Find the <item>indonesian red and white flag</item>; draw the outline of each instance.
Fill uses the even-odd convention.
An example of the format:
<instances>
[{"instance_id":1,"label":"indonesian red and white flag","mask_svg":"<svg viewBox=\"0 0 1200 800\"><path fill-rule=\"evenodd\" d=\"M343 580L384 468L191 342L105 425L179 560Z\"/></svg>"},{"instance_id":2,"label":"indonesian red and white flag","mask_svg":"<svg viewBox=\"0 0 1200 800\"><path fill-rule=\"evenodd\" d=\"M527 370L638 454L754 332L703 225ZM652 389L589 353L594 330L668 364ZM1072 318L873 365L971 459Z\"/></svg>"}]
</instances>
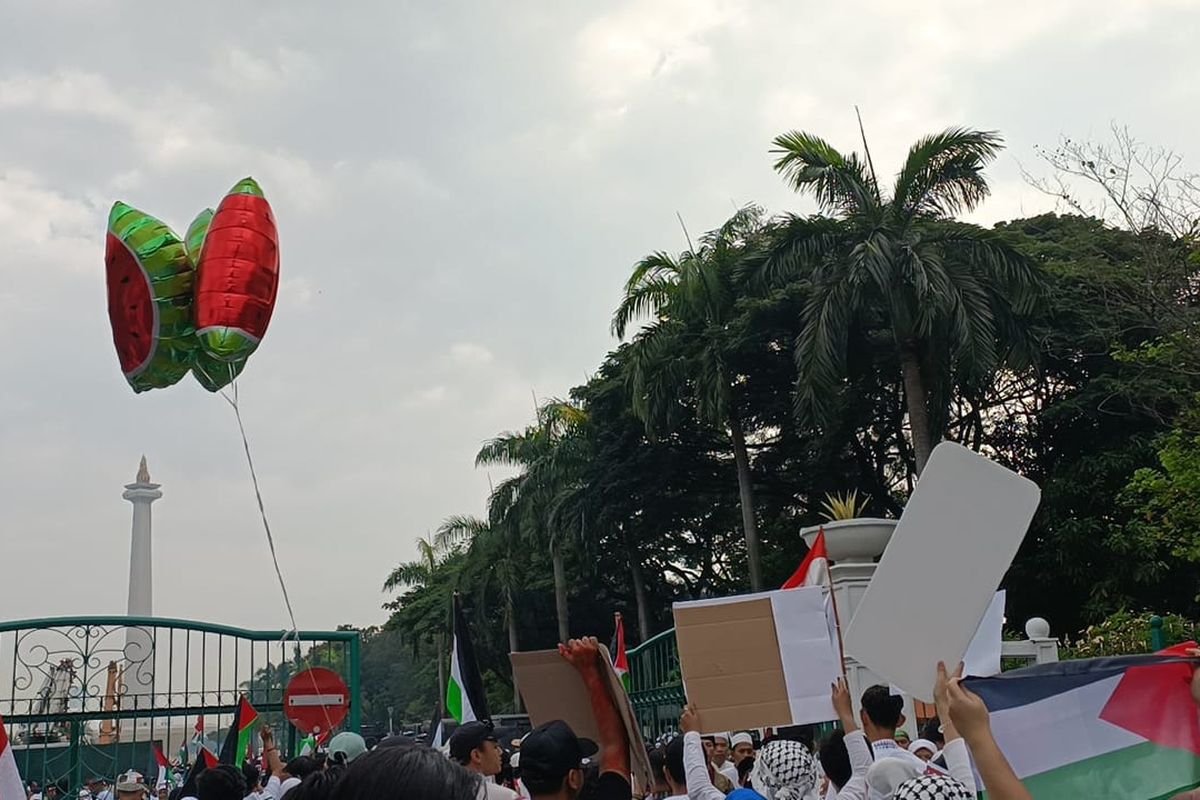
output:
<instances>
[{"instance_id":1,"label":"indonesian red and white flag","mask_svg":"<svg viewBox=\"0 0 1200 800\"><path fill-rule=\"evenodd\" d=\"M158 742L153 742L153 748L158 768L158 772L156 784L156 790L167 786L168 780L168 772L170 767L170 763L165 756Z\"/></svg>"},{"instance_id":2,"label":"indonesian red and white flag","mask_svg":"<svg viewBox=\"0 0 1200 800\"><path fill-rule=\"evenodd\" d=\"M20 775L18 769L2 719L0 719L0 800L26 800L25 788Z\"/></svg>"},{"instance_id":3,"label":"indonesian red and white flag","mask_svg":"<svg viewBox=\"0 0 1200 800\"><path fill-rule=\"evenodd\" d=\"M807 555L792 576L782 585L781 589L792 589L807 586L823 586L827 584L828 578L828 560L823 527L818 533Z\"/></svg>"}]
</instances>

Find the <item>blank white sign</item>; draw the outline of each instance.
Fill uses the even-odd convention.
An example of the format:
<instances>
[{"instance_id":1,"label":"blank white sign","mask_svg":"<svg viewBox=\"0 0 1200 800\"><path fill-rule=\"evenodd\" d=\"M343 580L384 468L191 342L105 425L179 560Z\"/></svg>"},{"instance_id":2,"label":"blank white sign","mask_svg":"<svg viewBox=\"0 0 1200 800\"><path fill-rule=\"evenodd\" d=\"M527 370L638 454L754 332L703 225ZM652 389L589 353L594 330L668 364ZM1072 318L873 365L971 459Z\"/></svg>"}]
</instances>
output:
<instances>
[{"instance_id":1,"label":"blank white sign","mask_svg":"<svg viewBox=\"0 0 1200 800\"><path fill-rule=\"evenodd\" d=\"M942 660L952 667L962 659L1026 533L1041 496L1036 484L957 444L945 442L935 447L843 639L846 653L911 696L932 701L936 662Z\"/></svg>"}]
</instances>

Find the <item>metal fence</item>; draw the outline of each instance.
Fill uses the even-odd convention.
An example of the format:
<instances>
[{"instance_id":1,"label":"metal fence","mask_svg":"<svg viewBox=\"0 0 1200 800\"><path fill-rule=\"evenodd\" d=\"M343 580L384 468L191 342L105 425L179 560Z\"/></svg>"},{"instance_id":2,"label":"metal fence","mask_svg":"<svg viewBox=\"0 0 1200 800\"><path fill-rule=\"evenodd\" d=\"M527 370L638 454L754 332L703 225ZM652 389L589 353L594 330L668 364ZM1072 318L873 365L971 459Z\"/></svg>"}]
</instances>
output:
<instances>
[{"instance_id":1,"label":"metal fence","mask_svg":"<svg viewBox=\"0 0 1200 800\"><path fill-rule=\"evenodd\" d=\"M670 629L651 638L639 646L627 652L630 674L630 700L645 738L650 742L662 733L677 730L679 717L686 700L682 680L675 631Z\"/></svg>"},{"instance_id":2,"label":"metal fence","mask_svg":"<svg viewBox=\"0 0 1200 800\"><path fill-rule=\"evenodd\" d=\"M177 619L110 616L28 620L0 623L0 715L5 721L22 776L43 785L57 784L62 793L77 790L89 776L102 776L109 780L129 768L153 776L157 767L152 745L159 745L168 759L193 760L200 745L217 751L242 694L246 696L263 722L276 728L291 751L295 746L295 730L283 720L283 692L292 676L309 667L323 666L341 674L349 690L350 710L343 729L359 728L359 635L356 631L310 632L254 631Z\"/></svg>"}]
</instances>

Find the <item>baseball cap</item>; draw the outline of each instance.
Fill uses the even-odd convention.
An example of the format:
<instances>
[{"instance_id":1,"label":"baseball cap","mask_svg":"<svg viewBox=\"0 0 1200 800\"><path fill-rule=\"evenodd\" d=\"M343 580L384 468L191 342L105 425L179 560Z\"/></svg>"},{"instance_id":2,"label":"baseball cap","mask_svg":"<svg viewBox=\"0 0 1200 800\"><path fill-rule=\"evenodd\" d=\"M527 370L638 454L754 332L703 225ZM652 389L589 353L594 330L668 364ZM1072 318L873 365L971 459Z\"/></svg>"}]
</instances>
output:
<instances>
[{"instance_id":1,"label":"baseball cap","mask_svg":"<svg viewBox=\"0 0 1200 800\"><path fill-rule=\"evenodd\" d=\"M481 747L485 741L498 742L493 726L490 722L472 721L463 724L456 728L449 741L449 752L451 759L461 762L470 760L471 752Z\"/></svg>"},{"instance_id":2,"label":"baseball cap","mask_svg":"<svg viewBox=\"0 0 1200 800\"><path fill-rule=\"evenodd\" d=\"M520 750L520 767L523 774L552 778L564 775L572 769L582 768L585 759L598 751L597 745L591 740L577 737L568 724L560 720L556 720L537 727L523 738Z\"/></svg>"},{"instance_id":3,"label":"baseball cap","mask_svg":"<svg viewBox=\"0 0 1200 800\"><path fill-rule=\"evenodd\" d=\"M143 776L139 773L133 770L129 770L118 777L115 789L119 792L134 792L144 790L146 787Z\"/></svg>"},{"instance_id":4,"label":"baseball cap","mask_svg":"<svg viewBox=\"0 0 1200 800\"><path fill-rule=\"evenodd\" d=\"M345 763L349 764L361 755L367 750L365 741L361 735L350 731L343 731L332 738L327 747L327 751L330 758L336 760L336 755L340 753L344 756Z\"/></svg>"}]
</instances>

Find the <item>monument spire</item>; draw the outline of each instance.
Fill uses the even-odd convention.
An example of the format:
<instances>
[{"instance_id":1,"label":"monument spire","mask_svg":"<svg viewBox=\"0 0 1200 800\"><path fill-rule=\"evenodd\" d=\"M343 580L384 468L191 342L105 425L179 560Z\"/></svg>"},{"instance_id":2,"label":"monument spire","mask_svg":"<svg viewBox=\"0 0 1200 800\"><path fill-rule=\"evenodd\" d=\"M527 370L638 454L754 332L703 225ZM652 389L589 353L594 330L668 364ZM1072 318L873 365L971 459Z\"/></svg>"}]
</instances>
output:
<instances>
[{"instance_id":1,"label":"monument spire","mask_svg":"<svg viewBox=\"0 0 1200 800\"><path fill-rule=\"evenodd\" d=\"M122 498L133 503L127 614L131 617L151 617L153 613L153 591L151 525L151 504L162 497L159 484L152 483L144 454L134 482L126 485ZM149 628L132 626L126 630L124 693L131 708L147 708L153 706L153 641Z\"/></svg>"}]
</instances>

